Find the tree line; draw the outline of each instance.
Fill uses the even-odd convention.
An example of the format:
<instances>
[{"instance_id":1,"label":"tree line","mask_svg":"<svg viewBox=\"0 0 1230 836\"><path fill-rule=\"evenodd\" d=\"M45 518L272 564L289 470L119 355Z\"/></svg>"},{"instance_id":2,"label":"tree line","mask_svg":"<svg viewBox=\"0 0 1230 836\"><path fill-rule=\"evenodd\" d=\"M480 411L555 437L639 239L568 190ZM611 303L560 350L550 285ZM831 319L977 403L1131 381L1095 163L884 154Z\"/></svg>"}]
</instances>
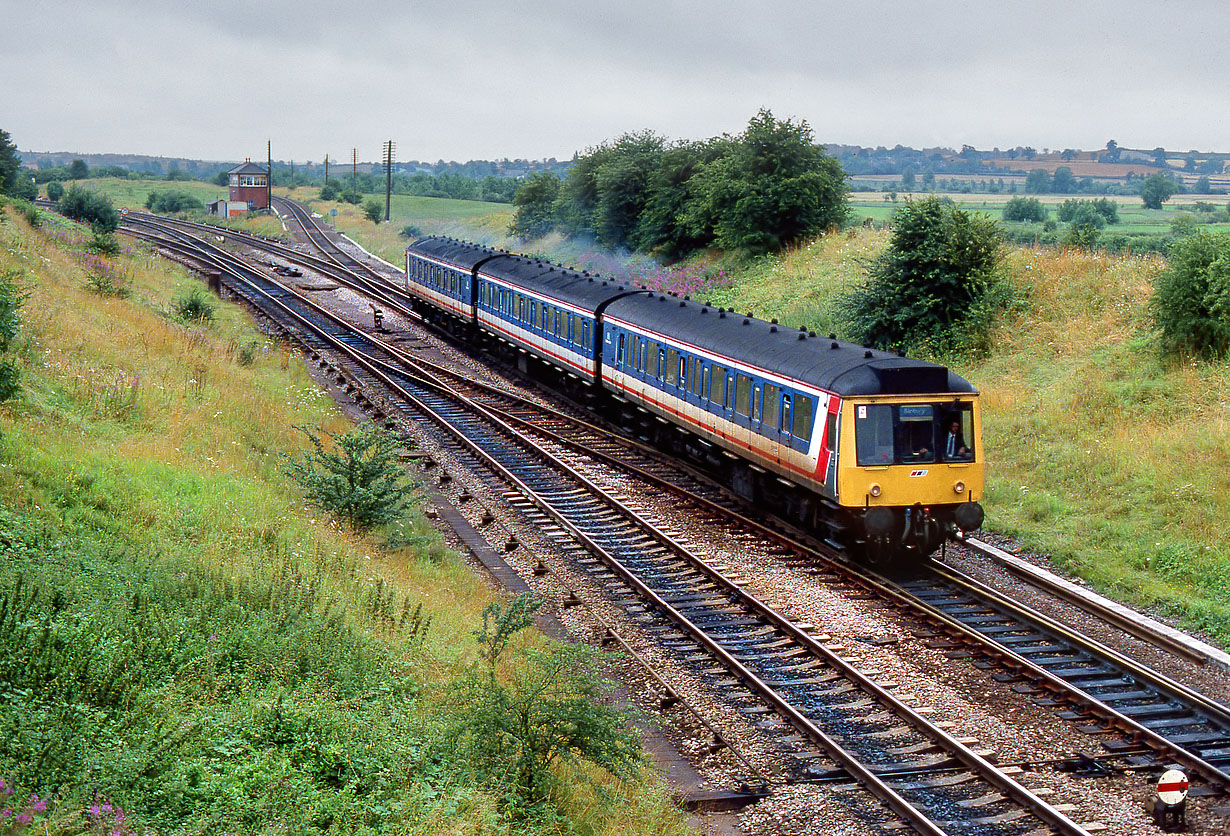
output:
<instances>
[{"instance_id":1,"label":"tree line","mask_svg":"<svg viewBox=\"0 0 1230 836\"><path fill-rule=\"evenodd\" d=\"M762 108L738 136L724 135L706 140L671 142L649 131L629 133L577 155L564 179L549 171L527 176L514 196L515 214L509 233L528 240L556 230L572 236L591 236L599 245L612 249L630 249L675 259L711 246L729 251L754 254L776 251L843 223L848 214L848 190L845 171L815 140L806 121L779 120Z\"/></svg>"}]
</instances>

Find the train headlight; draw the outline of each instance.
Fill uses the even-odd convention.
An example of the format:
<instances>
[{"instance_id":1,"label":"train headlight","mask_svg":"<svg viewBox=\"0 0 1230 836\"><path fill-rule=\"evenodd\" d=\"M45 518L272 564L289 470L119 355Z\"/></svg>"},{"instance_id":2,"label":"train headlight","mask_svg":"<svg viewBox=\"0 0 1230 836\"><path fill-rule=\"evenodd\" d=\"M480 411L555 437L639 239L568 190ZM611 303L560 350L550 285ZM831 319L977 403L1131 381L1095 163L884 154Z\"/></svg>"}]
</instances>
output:
<instances>
[{"instance_id":1,"label":"train headlight","mask_svg":"<svg viewBox=\"0 0 1230 836\"><path fill-rule=\"evenodd\" d=\"M964 494L966 489L965 483L963 481L959 481L954 484L953 489L956 494Z\"/></svg>"},{"instance_id":2,"label":"train headlight","mask_svg":"<svg viewBox=\"0 0 1230 836\"><path fill-rule=\"evenodd\" d=\"M870 495L874 497L879 497L882 492L882 487L878 484L872 484L869 489Z\"/></svg>"}]
</instances>

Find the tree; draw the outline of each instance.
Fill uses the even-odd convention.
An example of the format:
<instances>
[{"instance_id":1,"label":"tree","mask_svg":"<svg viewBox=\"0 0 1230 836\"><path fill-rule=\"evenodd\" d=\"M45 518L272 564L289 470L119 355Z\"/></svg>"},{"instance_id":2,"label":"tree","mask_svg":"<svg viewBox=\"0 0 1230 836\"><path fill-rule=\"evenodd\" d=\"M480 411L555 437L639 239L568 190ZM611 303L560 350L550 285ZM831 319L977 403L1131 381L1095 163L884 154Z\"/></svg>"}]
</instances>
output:
<instances>
[{"instance_id":1,"label":"tree","mask_svg":"<svg viewBox=\"0 0 1230 836\"><path fill-rule=\"evenodd\" d=\"M525 178L518 187L512 201L515 208L513 219L509 227L509 234L525 239L541 238L555 226L554 208L560 192L561 182L557 175L549 171L534 172Z\"/></svg>"},{"instance_id":2,"label":"tree","mask_svg":"<svg viewBox=\"0 0 1230 836\"><path fill-rule=\"evenodd\" d=\"M18 178L18 172L21 166L21 158L18 153L16 145L10 139L8 131L0 130L0 193L11 194Z\"/></svg>"},{"instance_id":3,"label":"tree","mask_svg":"<svg viewBox=\"0 0 1230 836\"><path fill-rule=\"evenodd\" d=\"M714 139L709 141L680 143L664 151L650 182L649 195L630 242L637 250L653 253L674 259L710 245L713 240L715 218L699 219L696 213L688 217L688 207L695 204L697 188L701 181L693 177L705 166L729 153L730 139Z\"/></svg>"},{"instance_id":4,"label":"tree","mask_svg":"<svg viewBox=\"0 0 1230 836\"><path fill-rule=\"evenodd\" d=\"M1162 147L1158 146L1151 153L1154 159L1155 164L1163 168L1167 167L1167 157L1166 150Z\"/></svg>"},{"instance_id":5,"label":"tree","mask_svg":"<svg viewBox=\"0 0 1230 836\"><path fill-rule=\"evenodd\" d=\"M1051 175L1044 169L1036 168L1029 171L1026 178L1025 185L1025 193L1042 194L1051 192Z\"/></svg>"},{"instance_id":6,"label":"tree","mask_svg":"<svg viewBox=\"0 0 1230 836\"><path fill-rule=\"evenodd\" d=\"M47 185L47 195L50 200L57 203L63 195L65 190L63 184L59 181L50 181Z\"/></svg>"},{"instance_id":7,"label":"tree","mask_svg":"<svg viewBox=\"0 0 1230 836\"><path fill-rule=\"evenodd\" d=\"M1051 181L1051 192L1059 194L1065 194L1077 192L1077 181L1069 167L1061 166L1056 168Z\"/></svg>"},{"instance_id":8,"label":"tree","mask_svg":"<svg viewBox=\"0 0 1230 836\"><path fill-rule=\"evenodd\" d=\"M1192 189L1195 194L1209 194L1211 189L1211 183L1209 178L1207 175L1203 175L1197 179Z\"/></svg>"},{"instance_id":9,"label":"tree","mask_svg":"<svg viewBox=\"0 0 1230 836\"><path fill-rule=\"evenodd\" d=\"M1079 152L1075 149L1065 148L1061 154L1061 158L1065 161L1069 162L1079 156Z\"/></svg>"},{"instance_id":10,"label":"tree","mask_svg":"<svg viewBox=\"0 0 1230 836\"><path fill-rule=\"evenodd\" d=\"M399 457L403 448L402 442L390 432L369 422L341 435L320 430L334 442L337 452L326 450L318 434L299 426L316 449L301 458L289 461L285 472L302 486L310 502L339 517L353 529L361 531L398 520L417 498L415 487L408 477Z\"/></svg>"},{"instance_id":11,"label":"tree","mask_svg":"<svg viewBox=\"0 0 1230 836\"><path fill-rule=\"evenodd\" d=\"M598 243L610 249L625 247L650 196L650 184L653 173L659 168L665 145L664 139L648 131L625 134L612 145L596 172L597 201L594 213L594 233Z\"/></svg>"},{"instance_id":12,"label":"tree","mask_svg":"<svg viewBox=\"0 0 1230 836\"><path fill-rule=\"evenodd\" d=\"M89 168L83 159L73 159L68 170L68 179L75 180L86 179L89 174Z\"/></svg>"},{"instance_id":13,"label":"tree","mask_svg":"<svg viewBox=\"0 0 1230 836\"><path fill-rule=\"evenodd\" d=\"M1108 162L1117 163L1120 158L1120 149L1116 141L1112 139L1105 144L1106 152L1103 156L1103 160Z\"/></svg>"},{"instance_id":14,"label":"tree","mask_svg":"<svg viewBox=\"0 0 1230 836\"><path fill-rule=\"evenodd\" d=\"M744 132L729 146L731 152L703 166L696 174L695 199L687 209L691 229L699 233L711 219L717 246L752 254L775 251L797 243L825 229L839 227L848 214L848 190L846 176L837 160L824 154L824 149L813 142L813 133L806 122L780 121L764 108L752 118Z\"/></svg>"},{"instance_id":15,"label":"tree","mask_svg":"<svg viewBox=\"0 0 1230 836\"><path fill-rule=\"evenodd\" d=\"M366 218L376 224L379 224L382 219L383 213L383 208L378 200L370 199L362 206L362 212Z\"/></svg>"},{"instance_id":16,"label":"tree","mask_svg":"<svg viewBox=\"0 0 1230 836\"><path fill-rule=\"evenodd\" d=\"M1165 354L1177 357L1191 356L1212 359L1223 358L1230 354L1230 235L1210 233L1202 230L1178 242L1170 253L1169 268L1156 279L1150 306L1155 322L1161 329L1161 348Z\"/></svg>"},{"instance_id":17,"label":"tree","mask_svg":"<svg viewBox=\"0 0 1230 836\"><path fill-rule=\"evenodd\" d=\"M1146 208L1158 210L1162 209L1162 205L1167 201L1177 192L1178 188L1172 179L1166 174L1160 172L1149 176L1144 182L1141 189L1141 196L1143 204Z\"/></svg>"},{"instance_id":18,"label":"tree","mask_svg":"<svg viewBox=\"0 0 1230 836\"><path fill-rule=\"evenodd\" d=\"M1071 215L1069 225L1064 237L1064 245L1083 249L1092 249L1106 223L1103 215L1090 201L1076 201L1077 205Z\"/></svg>"},{"instance_id":19,"label":"tree","mask_svg":"<svg viewBox=\"0 0 1230 836\"><path fill-rule=\"evenodd\" d=\"M1003 211L1003 217L1005 221L1029 222L1040 223L1046 220L1046 209L1038 199L1013 196L1006 204Z\"/></svg>"},{"instance_id":20,"label":"tree","mask_svg":"<svg viewBox=\"0 0 1230 836\"><path fill-rule=\"evenodd\" d=\"M990 219L962 211L949 199L933 197L907 203L893 214L893 235L886 250L869 266L867 279L853 291L839 298L838 309L855 340L885 349L919 347L927 344L940 349L981 347L996 313L1008 300L1008 288L999 272L1003 254L999 227Z\"/></svg>"}]
</instances>

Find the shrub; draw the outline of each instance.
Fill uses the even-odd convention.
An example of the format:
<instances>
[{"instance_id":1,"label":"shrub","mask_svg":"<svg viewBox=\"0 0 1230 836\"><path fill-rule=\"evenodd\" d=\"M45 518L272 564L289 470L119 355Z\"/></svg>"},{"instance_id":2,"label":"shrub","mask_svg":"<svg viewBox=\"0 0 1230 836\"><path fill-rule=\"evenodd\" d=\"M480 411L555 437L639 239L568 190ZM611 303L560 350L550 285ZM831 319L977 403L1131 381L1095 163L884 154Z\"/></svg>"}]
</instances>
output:
<instances>
[{"instance_id":1,"label":"shrub","mask_svg":"<svg viewBox=\"0 0 1230 836\"><path fill-rule=\"evenodd\" d=\"M1008 201L1003 210L1003 217L1005 221L1012 221L1038 223L1045 221L1047 213L1045 208L1039 199L1016 196Z\"/></svg>"},{"instance_id":2,"label":"shrub","mask_svg":"<svg viewBox=\"0 0 1230 836\"><path fill-rule=\"evenodd\" d=\"M1100 198L1095 200L1081 200L1073 199L1065 200L1057 210L1059 220L1066 223L1071 223L1078 213L1096 212L1103 220L1103 225L1120 223L1117 204L1107 198Z\"/></svg>"},{"instance_id":3,"label":"shrub","mask_svg":"<svg viewBox=\"0 0 1230 836\"><path fill-rule=\"evenodd\" d=\"M59 181L50 181L47 185L47 195L50 200L57 203L63 195L65 190L63 184Z\"/></svg>"},{"instance_id":4,"label":"shrub","mask_svg":"<svg viewBox=\"0 0 1230 836\"><path fill-rule=\"evenodd\" d=\"M1230 234L1215 235L1202 230L1176 243L1170 255L1169 267L1156 281L1150 310L1161 331L1161 347L1164 353L1173 356L1192 356L1212 359L1226 357L1230 352Z\"/></svg>"},{"instance_id":5,"label":"shrub","mask_svg":"<svg viewBox=\"0 0 1230 836\"><path fill-rule=\"evenodd\" d=\"M894 213L892 238L886 250L870 265L866 281L837 300L838 316L844 319L854 340L887 349L927 346L940 350L980 347L997 312L1009 302L1008 286L998 270L1002 259L1002 241L999 226L988 218L961 211L950 199L931 197L908 202Z\"/></svg>"},{"instance_id":6,"label":"shrub","mask_svg":"<svg viewBox=\"0 0 1230 836\"><path fill-rule=\"evenodd\" d=\"M413 224L408 224L402 228L399 234L402 237L410 239L422 237L424 233L421 228Z\"/></svg>"},{"instance_id":7,"label":"shrub","mask_svg":"<svg viewBox=\"0 0 1230 836\"><path fill-rule=\"evenodd\" d=\"M73 183L65 191L59 203L59 211L66 216L86 223L97 230L112 232L119 228L120 215L107 196L97 193Z\"/></svg>"},{"instance_id":8,"label":"shrub","mask_svg":"<svg viewBox=\"0 0 1230 836\"><path fill-rule=\"evenodd\" d=\"M599 675L599 653L583 645L560 644L546 651L527 650L524 664L510 665L508 676L497 676L497 664L512 635L531 624L533 613L542 602L527 593L505 606L496 601L484 610L482 629L476 633L482 662L448 689L449 709L454 718L447 740L481 778L508 791L512 802L538 803L546 799L553 784L552 765L560 761L586 761L616 776L634 775L645 761L630 715L599 702L612 686Z\"/></svg>"},{"instance_id":9,"label":"shrub","mask_svg":"<svg viewBox=\"0 0 1230 836\"><path fill-rule=\"evenodd\" d=\"M191 212L204 212L204 205L201 200L189 193L181 190L155 190L148 194L145 206L152 211L164 213Z\"/></svg>"},{"instance_id":10,"label":"shrub","mask_svg":"<svg viewBox=\"0 0 1230 836\"><path fill-rule=\"evenodd\" d=\"M333 182L327 182L320 188L319 197L321 200L330 201L337 199L339 193L339 189Z\"/></svg>"},{"instance_id":11,"label":"shrub","mask_svg":"<svg viewBox=\"0 0 1230 836\"><path fill-rule=\"evenodd\" d=\"M82 260L86 272L88 288L101 295L125 298L130 295L130 280L126 273L116 266L114 262L109 259L87 254Z\"/></svg>"},{"instance_id":12,"label":"shrub","mask_svg":"<svg viewBox=\"0 0 1230 836\"><path fill-rule=\"evenodd\" d=\"M198 286L194 286L186 293L176 298L173 303L173 311L178 318L188 323L195 324L204 324L212 321L217 308L208 291Z\"/></svg>"},{"instance_id":13,"label":"shrub","mask_svg":"<svg viewBox=\"0 0 1230 836\"><path fill-rule=\"evenodd\" d=\"M1105 219L1102 213L1088 202L1078 205L1070 216L1070 223L1065 233L1063 241L1064 245L1084 249L1092 249L1106 223Z\"/></svg>"},{"instance_id":14,"label":"shrub","mask_svg":"<svg viewBox=\"0 0 1230 836\"><path fill-rule=\"evenodd\" d=\"M362 531L398 520L417 498L417 493L400 460L403 444L393 433L369 422L341 435L319 430L333 440L337 452L326 450L318 434L300 426L315 448L302 458L290 461L284 471L305 490L308 500L324 510L337 516L353 529Z\"/></svg>"},{"instance_id":15,"label":"shrub","mask_svg":"<svg viewBox=\"0 0 1230 836\"><path fill-rule=\"evenodd\" d=\"M17 284L18 274L6 273L0 277L0 358L8 352L20 329L20 321L19 310L27 296ZM15 365L0 359L0 402L11 399L20 389L20 373Z\"/></svg>"},{"instance_id":16,"label":"shrub","mask_svg":"<svg viewBox=\"0 0 1230 836\"><path fill-rule=\"evenodd\" d=\"M366 218L374 223L378 224L382 220L383 208L377 200L373 199L367 201L362 208L363 213Z\"/></svg>"}]
</instances>

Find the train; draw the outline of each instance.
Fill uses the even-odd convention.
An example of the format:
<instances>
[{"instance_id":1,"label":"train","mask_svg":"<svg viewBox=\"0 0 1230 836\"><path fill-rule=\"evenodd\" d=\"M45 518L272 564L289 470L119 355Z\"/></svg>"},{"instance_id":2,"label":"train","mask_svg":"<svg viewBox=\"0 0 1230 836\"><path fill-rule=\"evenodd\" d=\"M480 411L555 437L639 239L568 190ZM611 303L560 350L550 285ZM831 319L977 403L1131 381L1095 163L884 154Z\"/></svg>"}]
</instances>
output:
<instances>
[{"instance_id":1,"label":"train","mask_svg":"<svg viewBox=\"0 0 1230 836\"><path fill-rule=\"evenodd\" d=\"M496 353L526 372L585 404L621 430L703 467L745 500L809 532L862 561L895 566L927 558L951 535L977 530L983 521L984 462L978 392L969 382L943 366L791 328L678 295L555 265L540 259L444 237L424 237L405 248L405 286L423 318L466 342Z\"/></svg>"}]
</instances>

